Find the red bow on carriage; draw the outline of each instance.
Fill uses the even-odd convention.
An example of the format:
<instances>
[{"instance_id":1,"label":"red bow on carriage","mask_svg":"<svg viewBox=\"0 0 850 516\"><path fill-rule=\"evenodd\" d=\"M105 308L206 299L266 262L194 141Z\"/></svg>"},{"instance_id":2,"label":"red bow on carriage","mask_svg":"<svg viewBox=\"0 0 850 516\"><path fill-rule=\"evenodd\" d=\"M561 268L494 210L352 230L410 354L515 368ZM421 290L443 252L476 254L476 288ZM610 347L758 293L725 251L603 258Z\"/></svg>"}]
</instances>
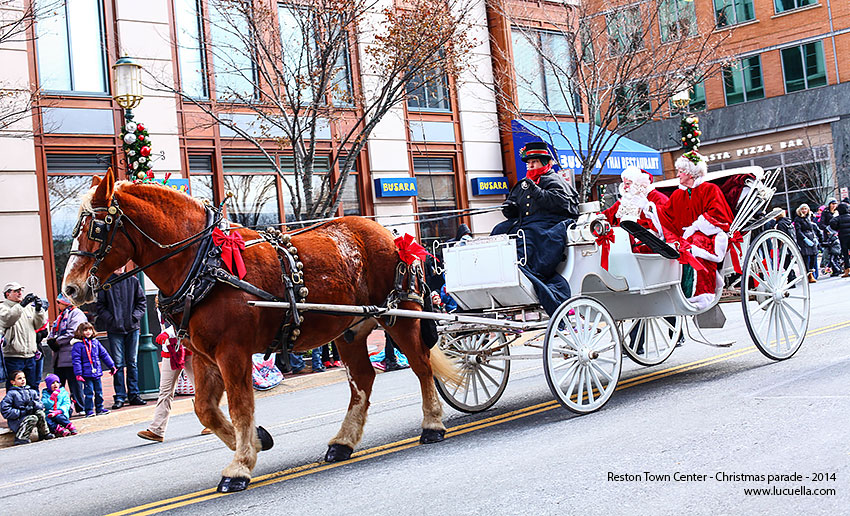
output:
<instances>
[{"instance_id":1,"label":"red bow on carriage","mask_svg":"<svg viewBox=\"0 0 850 516\"><path fill-rule=\"evenodd\" d=\"M425 261L426 256L430 255L424 247L414 241L414 237L409 234L405 234L404 236L396 238L394 242L399 252L400 259L404 262L409 265L413 263L417 259Z\"/></svg>"},{"instance_id":2,"label":"red bow on carriage","mask_svg":"<svg viewBox=\"0 0 850 516\"><path fill-rule=\"evenodd\" d=\"M705 266L691 254L689 250L693 245L685 239L680 238L678 239L679 245L678 251L680 255L678 261L681 264L689 265L697 271L706 271Z\"/></svg>"},{"instance_id":3,"label":"red bow on carriage","mask_svg":"<svg viewBox=\"0 0 850 516\"><path fill-rule=\"evenodd\" d=\"M229 272L234 273L235 267L238 279L243 279L247 273L241 253L245 248L245 244L241 235L233 230L228 236L220 228L216 227L212 232L213 242L216 246L220 246L222 250L222 259L226 268Z\"/></svg>"},{"instance_id":4,"label":"red bow on carriage","mask_svg":"<svg viewBox=\"0 0 850 516\"><path fill-rule=\"evenodd\" d=\"M601 267L607 271L609 267L609 256L611 243L615 242L615 235L614 231L608 231L610 232L598 236L595 241L601 248Z\"/></svg>"},{"instance_id":5,"label":"red bow on carriage","mask_svg":"<svg viewBox=\"0 0 850 516\"><path fill-rule=\"evenodd\" d=\"M740 262L740 259L742 251L743 236L739 231L735 231L729 239L729 243L731 250L731 256L734 269L737 274L742 274L742 270Z\"/></svg>"}]
</instances>

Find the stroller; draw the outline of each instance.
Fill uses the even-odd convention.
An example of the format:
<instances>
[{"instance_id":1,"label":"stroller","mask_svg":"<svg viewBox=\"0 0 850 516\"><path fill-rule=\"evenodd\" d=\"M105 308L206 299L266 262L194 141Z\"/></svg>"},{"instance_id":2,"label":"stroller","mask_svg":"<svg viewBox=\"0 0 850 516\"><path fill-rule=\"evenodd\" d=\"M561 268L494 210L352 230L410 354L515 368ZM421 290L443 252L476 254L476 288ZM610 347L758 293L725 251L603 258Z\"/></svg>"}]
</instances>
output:
<instances>
[{"instance_id":1,"label":"stroller","mask_svg":"<svg viewBox=\"0 0 850 516\"><path fill-rule=\"evenodd\" d=\"M821 273L825 275L836 276L840 275L842 270L843 265L841 261L841 248L837 232L828 227L823 228L823 239L821 243L822 252L821 265Z\"/></svg>"}]
</instances>

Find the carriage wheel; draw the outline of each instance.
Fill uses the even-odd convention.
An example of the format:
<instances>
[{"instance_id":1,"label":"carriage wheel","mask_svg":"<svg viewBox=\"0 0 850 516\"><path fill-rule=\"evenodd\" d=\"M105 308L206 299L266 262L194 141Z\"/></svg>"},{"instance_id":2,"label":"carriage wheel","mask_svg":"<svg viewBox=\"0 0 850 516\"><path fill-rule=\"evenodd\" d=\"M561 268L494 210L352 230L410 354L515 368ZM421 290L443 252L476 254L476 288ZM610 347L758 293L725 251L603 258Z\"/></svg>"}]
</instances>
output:
<instances>
[{"instance_id":1,"label":"carriage wheel","mask_svg":"<svg viewBox=\"0 0 850 516\"><path fill-rule=\"evenodd\" d=\"M635 362L644 366L653 366L664 362L673 352L682 334L683 316L674 316L667 318L661 317L641 319L628 319L619 322L623 341L624 351Z\"/></svg>"},{"instance_id":2,"label":"carriage wheel","mask_svg":"<svg viewBox=\"0 0 850 516\"><path fill-rule=\"evenodd\" d=\"M621 340L615 322L603 305L594 299L583 297L577 297L564 302L550 319L544 342L544 370L547 382L554 395L563 406L576 413L589 413L599 409L607 402L616 388L620 375L622 360Z\"/></svg>"},{"instance_id":3,"label":"carriage wheel","mask_svg":"<svg viewBox=\"0 0 850 516\"><path fill-rule=\"evenodd\" d=\"M468 413L476 413L488 409L501 397L507 385L510 370L509 349L505 334L501 332L483 332L471 334L442 334L439 345L450 358L458 362L461 376L461 383L456 386L443 384L440 380L436 380L437 391L449 405L457 410Z\"/></svg>"},{"instance_id":4,"label":"carriage wheel","mask_svg":"<svg viewBox=\"0 0 850 516\"><path fill-rule=\"evenodd\" d=\"M810 305L810 294L806 268L798 248L791 238L781 231L769 230L759 235L751 245L746 255L741 286L743 310L748 331L757 348L767 357L776 360L784 360L794 355L800 347L807 333Z\"/></svg>"}]
</instances>

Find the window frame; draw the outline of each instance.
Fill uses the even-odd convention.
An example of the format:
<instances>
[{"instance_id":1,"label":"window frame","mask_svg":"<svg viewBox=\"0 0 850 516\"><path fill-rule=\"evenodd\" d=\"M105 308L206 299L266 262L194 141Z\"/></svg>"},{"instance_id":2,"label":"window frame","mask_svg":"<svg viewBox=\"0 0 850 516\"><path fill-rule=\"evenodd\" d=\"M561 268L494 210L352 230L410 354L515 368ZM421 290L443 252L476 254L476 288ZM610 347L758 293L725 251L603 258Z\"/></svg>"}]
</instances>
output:
<instances>
[{"instance_id":1,"label":"window frame","mask_svg":"<svg viewBox=\"0 0 850 516\"><path fill-rule=\"evenodd\" d=\"M712 8L715 19L715 27L718 29L723 29L750 22L757 20L755 12L754 0L712 0ZM738 10L736 6L740 4L749 4L749 9L752 14L751 18L743 20L738 20ZM731 5L732 9L731 12L734 13L734 21L730 23L721 24L719 14L721 12ZM717 1L722 1L724 5L723 9L717 10Z\"/></svg>"},{"instance_id":2,"label":"window frame","mask_svg":"<svg viewBox=\"0 0 850 516\"><path fill-rule=\"evenodd\" d=\"M645 42L643 37L642 18L641 20L640 3L623 6L608 12L605 15L606 30L608 37L608 57L615 57L632 52L638 52L645 49ZM633 40L631 48L619 48L622 46L620 37L613 37L611 30L612 25L611 21L614 16L618 17L618 22L620 16L627 12L636 12L636 15L631 20L641 22L630 24L625 22L622 26L634 25L635 30L629 34ZM619 30L620 26L615 27ZM613 44L616 40L616 46Z\"/></svg>"},{"instance_id":3,"label":"window frame","mask_svg":"<svg viewBox=\"0 0 850 516\"><path fill-rule=\"evenodd\" d=\"M614 102L619 103L621 98L628 98L633 97L634 88L642 86L646 89L646 97L640 106L646 105L644 110L641 106L640 111L645 112L646 117L638 117L634 116L634 109L630 109L628 113L624 115L617 113L618 125L626 126L649 119L649 116L652 112L652 102L649 96L649 79L638 79L622 85L615 90L614 97ZM631 107L637 107L637 101L633 101L636 105Z\"/></svg>"},{"instance_id":4,"label":"window frame","mask_svg":"<svg viewBox=\"0 0 850 516\"><path fill-rule=\"evenodd\" d=\"M736 71L741 73L741 83L743 87L743 91L744 101L729 103L729 93L726 87L726 70L732 67L724 67L721 71L721 79L723 83L724 101L726 106L730 106L763 99L766 97L765 93L764 76L760 58L761 54L738 59L734 62L740 64L740 69ZM753 66L743 66L744 60L749 60L754 58L758 59L759 75L761 86L761 96L756 98L748 98L753 94L747 90L746 83L746 78L744 75L745 70L749 70Z\"/></svg>"},{"instance_id":5,"label":"window frame","mask_svg":"<svg viewBox=\"0 0 850 516\"><path fill-rule=\"evenodd\" d=\"M659 0L659 36L662 43L667 43L694 36L698 34L698 24L696 16L695 3L693 0ZM675 24L677 28L676 32L668 30L666 38L662 13L666 6L675 6L675 12L678 16L675 19ZM681 29L683 20L688 20L688 26L686 32ZM670 21L674 21L671 16Z\"/></svg>"},{"instance_id":6,"label":"window frame","mask_svg":"<svg viewBox=\"0 0 850 516\"><path fill-rule=\"evenodd\" d=\"M550 97L549 78L556 77L556 72L553 68L547 72L547 62L535 47L536 66L540 85L540 91L530 93L535 95L536 101L540 101L540 96L544 97L542 109L538 110L533 107L523 106L520 97L518 81L515 81L516 95L516 105L522 113L546 113L551 112L557 115L583 116L582 105L577 91L573 91L573 98L568 100L565 96L561 97L567 104L562 111L551 106ZM578 66L574 50L564 34L549 30L532 27L516 26L510 28L512 52L514 51L514 33L531 45L537 44L541 50L544 46L543 36L562 38L570 55L572 69ZM528 36L532 32L537 39L536 43L530 41ZM513 73L516 78L519 74L515 64L513 67ZM567 78L571 83L575 80L572 75Z\"/></svg>"},{"instance_id":7,"label":"window frame","mask_svg":"<svg viewBox=\"0 0 850 516\"><path fill-rule=\"evenodd\" d=\"M420 154L411 158L413 177L416 178L419 192L416 198L416 212L440 211L446 209L458 209L461 198L460 192L461 182L458 176L458 162L454 156ZM453 190L453 203L450 208L447 203L443 206L427 206L431 200L420 200L421 192L420 178L432 177L435 176L451 178ZM458 226L462 221L457 218L446 219L454 224L454 231L447 235L439 234L440 221L431 221L419 224L417 228L420 240L426 248L429 248L432 241L443 239L444 241L456 236ZM439 228L437 236L423 236L423 224ZM431 170L430 165L436 161L443 161L450 164L451 170L443 169ZM421 172L417 173L417 162L425 162L429 162L429 167L424 170L420 168Z\"/></svg>"},{"instance_id":8,"label":"window frame","mask_svg":"<svg viewBox=\"0 0 850 516\"><path fill-rule=\"evenodd\" d=\"M67 53L64 57L65 65L68 71L68 79L72 89L52 89L44 87L41 66L48 61L55 62L55 60L43 60L39 46L38 19L33 30L35 39L34 48L36 59L36 69L38 76L38 85L43 88L44 93L48 95L60 96L91 97L111 97L111 78L108 64L109 58L108 44L109 38L107 32L105 7L102 0L95 0L97 6L98 26L100 30L100 47L101 69L103 76L103 91L77 90L74 86L75 82L73 60L73 41L69 21L70 17L69 13L70 5L64 1L61 6L64 12L65 28L65 49Z\"/></svg>"},{"instance_id":9,"label":"window frame","mask_svg":"<svg viewBox=\"0 0 850 516\"><path fill-rule=\"evenodd\" d=\"M436 67L429 70L420 72L417 76L423 77L427 74L432 74L432 78L427 81L423 81L416 89L408 89L409 83L406 86L406 93L407 97L406 104L408 111L431 113L449 113L453 110L451 86L448 75L441 69ZM426 99L430 97L430 89L437 90L441 87L445 94L438 98L445 103L445 107L421 106L411 106L411 100L416 99L419 104L423 104L415 94L422 90L422 98Z\"/></svg>"},{"instance_id":10,"label":"window frame","mask_svg":"<svg viewBox=\"0 0 850 516\"><path fill-rule=\"evenodd\" d=\"M212 61L211 48L211 27L208 22L206 6L206 0L174 0L173 5L174 12L175 42L176 47L175 57L177 64L177 71L179 75L181 93L198 100L210 100L213 96L213 86L210 76L210 69ZM199 55L201 70L200 69L202 95L198 97L188 94L184 88L184 64L180 54L184 48L179 42L181 32L180 19L178 12L180 1L186 2L190 1L194 3L198 37L197 42L197 50Z\"/></svg>"},{"instance_id":11,"label":"window frame","mask_svg":"<svg viewBox=\"0 0 850 516\"><path fill-rule=\"evenodd\" d=\"M819 4L819 0L792 0L796 6L785 9L780 9L779 3L783 0L773 0L774 10L775 14L783 14L792 12L801 9L814 6ZM809 3L802 3L807 2Z\"/></svg>"},{"instance_id":12,"label":"window frame","mask_svg":"<svg viewBox=\"0 0 850 516\"><path fill-rule=\"evenodd\" d=\"M810 42L780 49L780 57L782 70L784 91L787 94L827 86L829 85L829 77L826 62L826 58L822 40L818 40ZM801 56L803 72L803 88L789 91L788 87L788 83L785 65L785 52L792 49L798 49ZM820 56L823 64L823 77L824 83L816 86L809 86L809 77L807 73L807 67L806 54L803 48L808 45L816 45L820 52Z\"/></svg>"}]
</instances>

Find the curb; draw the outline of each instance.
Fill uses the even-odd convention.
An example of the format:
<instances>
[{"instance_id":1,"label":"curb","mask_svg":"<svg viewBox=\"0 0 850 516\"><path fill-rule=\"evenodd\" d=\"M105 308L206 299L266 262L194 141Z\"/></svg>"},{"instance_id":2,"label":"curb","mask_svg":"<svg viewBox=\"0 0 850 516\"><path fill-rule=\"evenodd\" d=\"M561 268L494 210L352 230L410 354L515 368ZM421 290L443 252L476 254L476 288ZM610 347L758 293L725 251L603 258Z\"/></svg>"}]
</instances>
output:
<instances>
[{"instance_id":1,"label":"curb","mask_svg":"<svg viewBox=\"0 0 850 516\"><path fill-rule=\"evenodd\" d=\"M146 423L152 420L155 407L155 402L143 407L126 410L122 409L103 416L98 416L91 418L76 418L72 420L77 428L79 434L89 433L132 425ZM254 391L255 399L259 399L347 381L347 374L344 368L319 373L287 376L278 386L266 391ZM189 413L194 411L194 397L175 398L172 403L171 416ZM13 446L14 440L14 434L5 427L0 432L0 449ZM225 394L222 405L227 403Z\"/></svg>"}]
</instances>

